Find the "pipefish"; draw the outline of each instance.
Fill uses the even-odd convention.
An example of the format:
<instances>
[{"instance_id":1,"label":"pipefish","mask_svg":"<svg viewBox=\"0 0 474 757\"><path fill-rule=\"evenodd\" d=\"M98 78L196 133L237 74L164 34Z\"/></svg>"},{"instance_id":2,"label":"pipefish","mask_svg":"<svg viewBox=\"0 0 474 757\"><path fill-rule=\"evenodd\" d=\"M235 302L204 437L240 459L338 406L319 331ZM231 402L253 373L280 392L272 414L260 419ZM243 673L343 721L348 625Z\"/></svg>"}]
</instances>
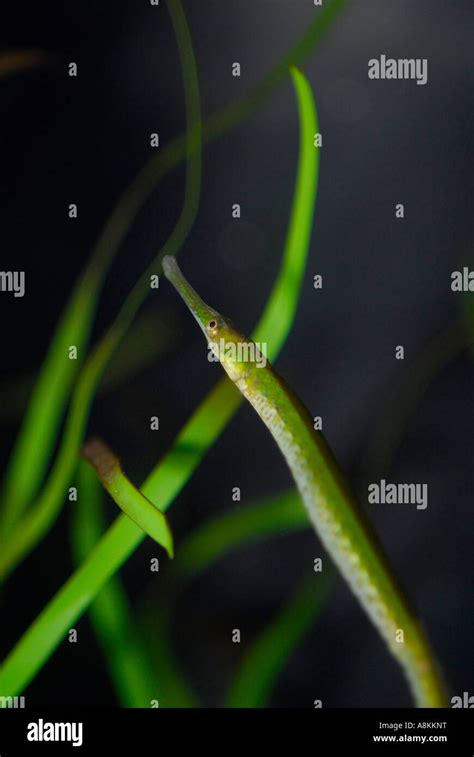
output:
<instances>
[{"instance_id":1,"label":"pipefish","mask_svg":"<svg viewBox=\"0 0 474 757\"><path fill-rule=\"evenodd\" d=\"M308 410L266 360L262 360L256 344L253 351L241 349L222 349L222 344L242 347L252 342L236 331L230 321L205 303L183 276L174 257L166 256L163 261L164 273L185 302L205 335L208 345L230 378L256 411L271 433L288 465L314 528L325 548L389 649L404 671L413 694L416 705L420 707L448 707L442 679L425 633L397 580L371 523L352 495L347 481L322 433L315 430ZM243 353L252 359L239 359Z\"/></svg>"}]
</instances>

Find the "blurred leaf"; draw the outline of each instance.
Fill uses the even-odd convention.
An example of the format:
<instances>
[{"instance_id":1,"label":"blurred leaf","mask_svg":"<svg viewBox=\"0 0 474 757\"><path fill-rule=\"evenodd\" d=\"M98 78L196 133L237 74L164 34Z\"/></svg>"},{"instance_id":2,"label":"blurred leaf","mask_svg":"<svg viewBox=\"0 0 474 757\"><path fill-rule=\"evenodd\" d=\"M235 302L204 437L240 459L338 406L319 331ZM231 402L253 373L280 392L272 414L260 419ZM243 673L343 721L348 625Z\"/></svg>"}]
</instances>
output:
<instances>
[{"instance_id":1,"label":"blurred leaf","mask_svg":"<svg viewBox=\"0 0 474 757\"><path fill-rule=\"evenodd\" d=\"M174 329L170 328L171 324L170 312L166 311L142 313L131 326L106 369L98 387L97 395L99 396L118 387L128 380L138 375L157 360L157 358L167 353L174 344L176 339L176 333ZM26 405L29 395L33 388L35 379L34 375L25 375L0 381L0 395L3 401L0 407L0 422L7 423L17 418L21 413ZM173 313L173 321L177 317Z\"/></svg>"},{"instance_id":2,"label":"blurred leaf","mask_svg":"<svg viewBox=\"0 0 474 757\"><path fill-rule=\"evenodd\" d=\"M278 534L285 534L311 527L306 512L296 488L288 491L252 501L246 507L214 517L194 530L178 547L174 569L180 582L194 580L217 561L242 545L247 545Z\"/></svg>"},{"instance_id":3,"label":"blurred leaf","mask_svg":"<svg viewBox=\"0 0 474 757\"><path fill-rule=\"evenodd\" d=\"M172 619L176 599L181 596L187 585L234 550L272 537L311 528L306 512L296 488L285 492L254 500L242 509L217 515L198 527L179 545L171 572L167 574L168 587L172 586L172 591L168 590L166 596L157 598L155 590L149 591L145 600L140 624L155 647L154 654L158 659L157 647L167 659L175 659L171 635ZM315 588L313 584L313 599L311 603L311 617L315 616Z\"/></svg>"},{"instance_id":4,"label":"blurred leaf","mask_svg":"<svg viewBox=\"0 0 474 757\"><path fill-rule=\"evenodd\" d=\"M116 352L111 358L98 387L99 395L115 388L137 375L150 366L160 357L166 354L177 343L177 335L176 328L177 318L176 313L161 309L158 313L152 312L139 315L123 338Z\"/></svg>"},{"instance_id":5,"label":"blurred leaf","mask_svg":"<svg viewBox=\"0 0 474 757\"><path fill-rule=\"evenodd\" d=\"M117 575L111 578L92 603L89 609L94 630L107 663L117 696L123 707L139 708L150 707L151 700L158 700L161 707L194 707L198 704L194 694L178 669L168 648L157 639L153 638L146 642L135 625L126 594ZM73 553L78 564L85 560L105 530L105 523L102 514L102 489L94 473L85 463L80 463L78 470L78 500L73 512L71 530Z\"/></svg>"},{"instance_id":6,"label":"blurred leaf","mask_svg":"<svg viewBox=\"0 0 474 757\"><path fill-rule=\"evenodd\" d=\"M409 419L424 393L441 371L468 346L470 340L459 322L453 321L425 343L420 351L405 368L403 377L391 392L385 393L383 409L378 415L369 439L360 467L358 488L365 500L368 484L387 474L393 462Z\"/></svg>"},{"instance_id":7,"label":"blurred leaf","mask_svg":"<svg viewBox=\"0 0 474 757\"><path fill-rule=\"evenodd\" d=\"M49 657L72 624L84 611L106 582L137 548L144 539L143 532L123 514L115 521L83 563L33 622L3 663L0 672L0 690L12 696L24 689ZM305 271L314 209L307 197L315 198L319 172L319 150L313 146L314 133L318 130L317 116L309 85L302 75L293 73L293 80L297 96L300 119L300 144L295 196L281 268L267 305L253 336L255 340L264 332L269 361L274 362L280 351L292 324ZM238 389L225 377L201 404L182 429L170 451L150 474L142 488L142 493L163 511L169 507L238 408L242 399ZM293 231L296 223L303 225L303 234ZM298 244L302 238L307 244Z\"/></svg>"},{"instance_id":8,"label":"blurred leaf","mask_svg":"<svg viewBox=\"0 0 474 757\"><path fill-rule=\"evenodd\" d=\"M49 64L56 60L55 54L38 49L13 49L9 50L5 50L0 53L0 78L6 77L14 74L21 73L26 70L30 70L42 65Z\"/></svg>"},{"instance_id":9,"label":"blurred leaf","mask_svg":"<svg viewBox=\"0 0 474 757\"><path fill-rule=\"evenodd\" d=\"M226 702L228 707L249 708L263 707L267 704L278 677L287 664L292 653L308 632L323 607L333 581L335 573L332 567L327 567L323 573L317 574L303 580L301 584L273 620L244 653L242 660L228 694Z\"/></svg>"},{"instance_id":10,"label":"blurred leaf","mask_svg":"<svg viewBox=\"0 0 474 757\"><path fill-rule=\"evenodd\" d=\"M131 613L126 596L117 577L111 579L90 607L91 620L109 669L115 690L122 706L127 707L149 707L151 700L157 698L156 683L151 674L149 661L140 638L131 621ZM85 463L80 463L78 470L78 500L73 510L73 518L71 532L74 557L78 563L84 560L98 541L106 526L102 514L102 489L95 474Z\"/></svg>"},{"instance_id":11,"label":"blurred leaf","mask_svg":"<svg viewBox=\"0 0 474 757\"><path fill-rule=\"evenodd\" d=\"M300 65L326 37L334 23L345 8L348 0L324 0L324 4L319 8L315 9L315 20L309 24L303 34L264 78L253 87L246 95L227 106L209 118L205 125L203 132L204 142L210 141L224 133L246 119L261 106L286 79L290 67Z\"/></svg>"},{"instance_id":12,"label":"blurred leaf","mask_svg":"<svg viewBox=\"0 0 474 757\"><path fill-rule=\"evenodd\" d=\"M474 360L474 302L473 293L468 291L469 292L463 292L460 303L461 307L461 316L466 334L466 342L469 349L471 360Z\"/></svg>"},{"instance_id":13,"label":"blurred leaf","mask_svg":"<svg viewBox=\"0 0 474 757\"><path fill-rule=\"evenodd\" d=\"M155 274L165 253L177 254L184 243L194 222L199 205L201 173L201 155L197 147L200 141L200 108L199 87L191 40L184 15L178 0L168 0L177 39L182 66L188 125L188 153L184 205L178 221L166 242L148 269L134 286L124 302L113 324L88 358L80 374L74 390L62 440L52 468L41 493L23 517L19 518L0 555L0 578L4 580L45 535L55 520L61 508L66 491L78 461L78 454L84 435L91 407L98 384L109 361L128 330L138 310L150 291L150 277ZM144 186L136 186L136 180L133 185L142 197ZM104 250L110 250L108 241Z\"/></svg>"},{"instance_id":14,"label":"blurred leaf","mask_svg":"<svg viewBox=\"0 0 474 757\"><path fill-rule=\"evenodd\" d=\"M95 269L89 268L78 283L57 329L30 399L25 417L11 455L3 486L2 497L3 507L0 524L4 539L8 538L9 530L21 515L32 498L37 492L45 473L74 379L85 350L102 278ZM77 348L78 360L70 360L68 354L71 344Z\"/></svg>"},{"instance_id":15,"label":"blurred leaf","mask_svg":"<svg viewBox=\"0 0 474 757\"><path fill-rule=\"evenodd\" d=\"M145 622L141 615L139 625L142 642L147 650L152 663L156 678L159 703L160 707L171 708L192 708L199 707L200 703L195 692L193 691L170 642L169 635L163 632L163 627L167 627L168 619L167 614L155 609L149 622ZM166 592L162 592L162 601L168 595L169 587L167 587Z\"/></svg>"}]
</instances>

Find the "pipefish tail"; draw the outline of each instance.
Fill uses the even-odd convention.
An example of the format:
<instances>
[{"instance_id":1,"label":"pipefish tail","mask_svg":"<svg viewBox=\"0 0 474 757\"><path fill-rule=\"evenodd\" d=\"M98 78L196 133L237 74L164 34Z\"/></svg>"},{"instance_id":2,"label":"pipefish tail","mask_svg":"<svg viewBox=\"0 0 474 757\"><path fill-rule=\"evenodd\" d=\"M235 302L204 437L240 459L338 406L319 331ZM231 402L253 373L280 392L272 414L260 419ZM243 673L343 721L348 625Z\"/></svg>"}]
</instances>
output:
<instances>
[{"instance_id":1,"label":"pipefish tail","mask_svg":"<svg viewBox=\"0 0 474 757\"><path fill-rule=\"evenodd\" d=\"M398 584L371 523L356 502L330 448L321 433L314 430L312 419L307 409L268 363L264 360L257 346L244 336L236 331L228 320L204 302L183 276L174 257L168 256L162 261L165 274L187 305L207 339L208 345L231 379L254 408L273 436L290 469L313 526L330 556L405 673L418 707L445 707L447 702L442 680L425 634L408 601Z\"/></svg>"}]
</instances>

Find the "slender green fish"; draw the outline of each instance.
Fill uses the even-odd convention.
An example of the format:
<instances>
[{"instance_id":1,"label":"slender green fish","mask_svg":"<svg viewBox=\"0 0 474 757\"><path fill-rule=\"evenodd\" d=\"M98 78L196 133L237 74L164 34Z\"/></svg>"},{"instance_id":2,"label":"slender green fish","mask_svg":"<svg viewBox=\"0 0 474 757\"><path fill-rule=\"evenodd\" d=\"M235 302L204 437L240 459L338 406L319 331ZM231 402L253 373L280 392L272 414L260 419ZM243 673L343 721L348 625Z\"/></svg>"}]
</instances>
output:
<instances>
[{"instance_id":1,"label":"slender green fish","mask_svg":"<svg viewBox=\"0 0 474 757\"><path fill-rule=\"evenodd\" d=\"M203 302L181 273L174 257L168 256L162 261L165 274L181 296L196 319L208 342L208 348L261 418L273 436L287 462L313 525L323 544L393 655L404 669L418 707L448 707L441 675L424 632L393 574L378 538L365 514L355 501L343 474L322 434L314 430L312 418L301 402L266 361L259 347L234 329L229 320Z\"/></svg>"}]
</instances>

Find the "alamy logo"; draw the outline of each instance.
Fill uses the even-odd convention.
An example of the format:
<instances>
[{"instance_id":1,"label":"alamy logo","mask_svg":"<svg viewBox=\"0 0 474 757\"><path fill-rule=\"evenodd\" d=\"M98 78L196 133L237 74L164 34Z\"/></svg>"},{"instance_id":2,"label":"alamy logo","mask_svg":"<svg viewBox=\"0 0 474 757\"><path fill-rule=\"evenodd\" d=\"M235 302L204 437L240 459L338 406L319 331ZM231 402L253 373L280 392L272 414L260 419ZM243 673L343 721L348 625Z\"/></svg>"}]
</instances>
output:
<instances>
[{"instance_id":1,"label":"alamy logo","mask_svg":"<svg viewBox=\"0 0 474 757\"><path fill-rule=\"evenodd\" d=\"M373 483L368 486L368 502L371 504L416 504L417 509L426 509L428 502L428 488L427 484L400 484L386 483L384 478L378 483Z\"/></svg>"},{"instance_id":2,"label":"alamy logo","mask_svg":"<svg viewBox=\"0 0 474 757\"><path fill-rule=\"evenodd\" d=\"M25 293L25 272L11 271L0 271L0 292L8 292L13 293L14 297L23 297Z\"/></svg>"},{"instance_id":3,"label":"alamy logo","mask_svg":"<svg viewBox=\"0 0 474 757\"><path fill-rule=\"evenodd\" d=\"M32 722L27 725L27 740L31 742L71 742L74 747L83 745L83 723L59 723L45 722L41 718L37 722Z\"/></svg>"},{"instance_id":4,"label":"alamy logo","mask_svg":"<svg viewBox=\"0 0 474 757\"><path fill-rule=\"evenodd\" d=\"M470 696L468 691L464 691L462 696L453 696L451 699L451 704L452 708L474 708L474 696Z\"/></svg>"},{"instance_id":5,"label":"alamy logo","mask_svg":"<svg viewBox=\"0 0 474 757\"><path fill-rule=\"evenodd\" d=\"M466 291L474 292L474 272L470 271L468 267L464 266L462 271L453 271L451 274L451 291L461 291L468 292Z\"/></svg>"},{"instance_id":6,"label":"alamy logo","mask_svg":"<svg viewBox=\"0 0 474 757\"><path fill-rule=\"evenodd\" d=\"M218 342L209 342L208 347L208 362L216 362L224 360L227 358L235 362L250 362L255 363L258 368L262 368L266 366L267 362L266 355L266 343L242 342L225 341L222 337Z\"/></svg>"},{"instance_id":7,"label":"alamy logo","mask_svg":"<svg viewBox=\"0 0 474 757\"><path fill-rule=\"evenodd\" d=\"M382 54L379 59L373 58L368 61L368 79L407 79L416 80L417 85L425 85L428 80L428 59L394 59Z\"/></svg>"}]
</instances>

